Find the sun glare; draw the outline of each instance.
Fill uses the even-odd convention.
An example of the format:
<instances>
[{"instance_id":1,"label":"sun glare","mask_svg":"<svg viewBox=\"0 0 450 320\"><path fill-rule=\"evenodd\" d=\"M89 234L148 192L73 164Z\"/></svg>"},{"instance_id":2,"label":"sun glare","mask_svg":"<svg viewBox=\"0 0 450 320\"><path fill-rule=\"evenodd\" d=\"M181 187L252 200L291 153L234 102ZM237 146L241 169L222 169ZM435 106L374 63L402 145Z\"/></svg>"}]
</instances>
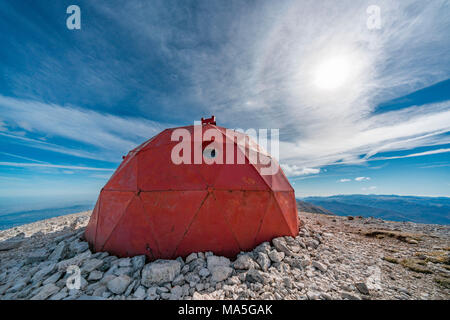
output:
<instances>
[{"instance_id":1,"label":"sun glare","mask_svg":"<svg viewBox=\"0 0 450 320\"><path fill-rule=\"evenodd\" d=\"M335 57L322 62L316 70L315 75L315 85L322 89L331 90L336 89L344 85L347 79L349 74L350 64L348 60L344 57Z\"/></svg>"}]
</instances>

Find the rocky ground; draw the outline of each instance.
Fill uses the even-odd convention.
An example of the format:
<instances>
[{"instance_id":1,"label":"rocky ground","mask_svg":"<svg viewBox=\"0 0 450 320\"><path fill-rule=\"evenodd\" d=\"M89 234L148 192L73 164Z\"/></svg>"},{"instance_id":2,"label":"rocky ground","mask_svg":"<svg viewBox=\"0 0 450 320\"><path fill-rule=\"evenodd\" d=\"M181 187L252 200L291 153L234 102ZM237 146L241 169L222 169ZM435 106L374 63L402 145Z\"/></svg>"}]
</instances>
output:
<instances>
[{"instance_id":1,"label":"rocky ground","mask_svg":"<svg viewBox=\"0 0 450 320\"><path fill-rule=\"evenodd\" d=\"M382 221L378 219L357 217L341 217L300 212L300 217L304 223L297 238L283 237L261 244L251 252L241 253L235 261L214 255L210 252L192 254L184 259L162 260L147 264L143 255L131 258L120 258L103 253L92 253L83 239L83 233L91 212L85 212L32 223L0 232L0 299L145 299L149 300L166 299L446 299L450 299L450 226L430 225Z\"/></svg>"}]
</instances>

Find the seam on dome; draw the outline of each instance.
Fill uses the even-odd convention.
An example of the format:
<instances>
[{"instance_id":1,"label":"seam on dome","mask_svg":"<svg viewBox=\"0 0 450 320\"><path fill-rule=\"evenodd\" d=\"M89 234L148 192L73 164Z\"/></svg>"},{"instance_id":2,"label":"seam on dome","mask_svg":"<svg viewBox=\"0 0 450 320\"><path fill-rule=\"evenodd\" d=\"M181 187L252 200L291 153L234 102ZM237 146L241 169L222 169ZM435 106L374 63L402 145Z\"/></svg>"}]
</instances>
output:
<instances>
[{"instance_id":1,"label":"seam on dome","mask_svg":"<svg viewBox=\"0 0 450 320\"><path fill-rule=\"evenodd\" d=\"M95 227L95 231L93 243L94 249L95 249L97 241L97 237L98 225L100 217L101 202L101 198L102 196L103 190L101 190L98 201L97 219Z\"/></svg>"},{"instance_id":2,"label":"seam on dome","mask_svg":"<svg viewBox=\"0 0 450 320\"><path fill-rule=\"evenodd\" d=\"M210 193L208 191L207 193L201 202L199 207L192 218L185 230L185 231L177 244L173 253L174 256L177 252L180 244L181 244L189 230L190 230L192 224L197 217L198 213L202 207L208 197L209 197Z\"/></svg>"},{"instance_id":3,"label":"seam on dome","mask_svg":"<svg viewBox=\"0 0 450 320\"><path fill-rule=\"evenodd\" d=\"M284 214L283 210L282 210L277 198L276 199L275 191L273 195L278 208L279 208L281 214L289 230L292 232L291 226L290 225L286 219ZM279 192L290 192L288 191L276 191ZM294 235L295 233L295 229L293 233Z\"/></svg>"},{"instance_id":4,"label":"seam on dome","mask_svg":"<svg viewBox=\"0 0 450 320\"><path fill-rule=\"evenodd\" d=\"M128 208L132 201L135 196L134 193L131 198L128 201L128 202L125 207L124 211L120 217L117 221L112 230L107 237L104 243L101 248L101 250L104 250L105 245L106 245L110 238L112 234L115 230L119 224L119 223L126 214Z\"/></svg>"},{"instance_id":5,"label":"seam on dome","mask_svg":"<svg viewBox=\"0 0 450 320\"><path fill-rule=\"evenodd\" d=\"M270 187L266 181L258 171L254 165L252 164L247 156L245 151L243 152L245 159L247 159L249 163L248 163L253 169L259 177L263 180L264 184L268 187L269 190L272 190L271 185ZM234 139L234 136L232 140L226 133L223 133L228 139L232 141L234 145L236 145L237 148L239 148L239 147ZM245 136L247 136L246 134ZM242 153L242 150L241 151ZM259 151L258 152L259 154Z\"/></svg>"},{"instance_id":6,"label":"seam on dome","mask_svg":"<svg viewBox=\"0 0 450 320\"><path fill-rule=\"evenodd\" d=\"M159 244L157 240L158 239L154 237L155 233L153 229L153 224L151 219L149 219L149 227L153 230L150 230L150 234L152 238L156 245L158 252L158 256L161 256L161 252ZM146 213L147 212L144 205L144 202L140 196L141 195L137 195L137 198L139 198L139 200L141 207L142 211Z\"/></svg>"},{"instance_id":7,"label":"seam on dome","mask_svg":"<svg viewBox=\"0 0 450 320\"><path fill-rule=\"evenodd\" d=\"M257 231L253 241L253 246L255 246L256 245L256 241L260 233L263 222L266 216L271 204L271 201L273 201L272 197L273 193L273 191L266 191L269 195L269 199L266 209L265 207L265 211L262 217Z\"/></svg>"}]
</instances>

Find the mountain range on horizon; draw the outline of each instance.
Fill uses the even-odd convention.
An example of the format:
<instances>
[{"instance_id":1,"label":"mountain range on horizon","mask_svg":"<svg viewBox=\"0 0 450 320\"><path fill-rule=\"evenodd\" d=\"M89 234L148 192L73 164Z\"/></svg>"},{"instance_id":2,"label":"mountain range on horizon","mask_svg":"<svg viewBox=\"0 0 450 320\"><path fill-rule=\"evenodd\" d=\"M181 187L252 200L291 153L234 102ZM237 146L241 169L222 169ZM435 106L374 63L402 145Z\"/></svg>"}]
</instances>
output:
<instances>
[{"instance_id":1,"label":"mountain range on horizon","mask_svg":"<svg viewBox=\"0 0 450 320\"><path fill-rule=\"evenodd\" d=\"M325 210L337 215L344 216L355 216L372 217L395 221L406 221L431 224L450 224L450 197L444 197L405 196L395 195L368 195L355 194L351 195L339 195L319 197L315 196L300 198L297 200L319 207L318 211Z\"/></svg>"}]
</instances>

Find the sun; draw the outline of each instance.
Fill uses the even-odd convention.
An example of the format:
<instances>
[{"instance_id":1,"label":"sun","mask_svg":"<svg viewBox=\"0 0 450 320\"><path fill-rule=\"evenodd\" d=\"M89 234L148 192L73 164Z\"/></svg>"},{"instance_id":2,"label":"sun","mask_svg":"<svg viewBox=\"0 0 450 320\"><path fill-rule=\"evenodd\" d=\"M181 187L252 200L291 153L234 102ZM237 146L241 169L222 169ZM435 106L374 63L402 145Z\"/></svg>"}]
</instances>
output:
<instances>
[{"instance_id":1,"label":"sun","mask_svg":"<svg viewBox=\"0 0 450 320\"><path fill-rule=\"evenodd\" d=\"M343 86L346 82L348 78L350 70L351 65L349 59L345 57L342 56L330 58L320 63L316 70L314 75L315 77L314 83L318 88L328 90L333 90Z\"/></svg>"}]
</instances>

